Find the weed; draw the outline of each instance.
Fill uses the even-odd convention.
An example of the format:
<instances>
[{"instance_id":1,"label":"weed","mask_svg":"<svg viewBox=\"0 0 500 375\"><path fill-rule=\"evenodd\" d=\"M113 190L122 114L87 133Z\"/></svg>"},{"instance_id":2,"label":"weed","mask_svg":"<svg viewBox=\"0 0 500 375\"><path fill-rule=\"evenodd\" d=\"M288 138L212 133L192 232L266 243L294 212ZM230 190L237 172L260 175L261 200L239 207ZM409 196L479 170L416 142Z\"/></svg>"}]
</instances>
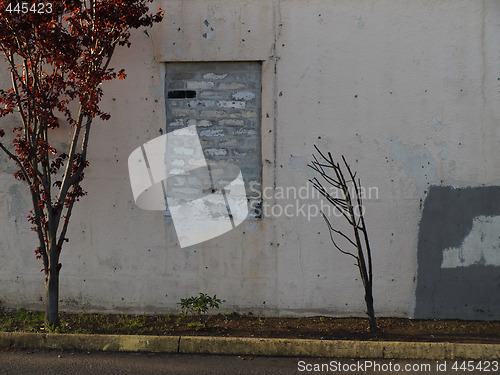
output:
<instances>
[{"instance_id":1,"label":"weed","mask_svg":"<svg viewBox=\"0 0 500 375\"><path fill-rule=\"evenodd\" d=\"M199 293L199 297L192 297L181 299L181 301L177 304L181 306L181 313L179 318L183 318L189 315L196 315L198 318L200 323L206 327L209 318L208 309L218 309L220 304L222 301L216 297L216 294L212 297L204 293Z\"/></svg>"},{"instance_id":2,"label":"weed","mask_svg":"<svg viewBox=\"0 0 500 375\"><path fill-rule=\"evenodd\" d=\"M171 314L162 314L164 315L160 315L157 317L157 321L160 322L166 322L170 321L172 317L171 318Z\"/></svg>"},{"instance_id":3,"label":"weed","mask_svg":"<svg viewBox=\"0 0 500 375\"><path fill-rule=\"evenodd\" d=\"M204 323L198 322L190 322L186 325L189 327L194 328L197 330L202 330L206 328L206 325Z\"/></svg>"},{"instance_id":4,"label":"weed","mask_svg":"<svg viewBox=\"0 0 500 375\"><path fill-rule=\"evenodd\" d=\"M144 328L146 324L144 316L137 316L137 315L133 318L129 319L128 324L131 327L140 328Z\"/></svg>"},{"instance_id":5,"label":"weed","mask_svg":"<svg viewBox=\"0 0 500 375\"><path fill-rule=\"evenodd\" d=\"M78 334L92 334L92 331L88 329L84 328L79 328L75 330L75 333Z\"/></svg>"},{"instance_id":6,"label":"weed","mask_svg":"<svg viewBox=\"0 0 500 375\"><path fill-rule=\"evenodd\" d=\"M49 325L45 328L48 333L65 333L64 328L63 326L54 327L50 325Z\"/></svg>"},{"instance_id":7,"label":"weed","mask_svg":"<svg viewBox=\"0 0 500 375\"><path fill-rule=\"evenodd\" d=\"M20 309L18 309L13 312L13 316L15 320L24 322L29 320L31 315L30 312L22 308Z\"/></svg>"}]
</instances>

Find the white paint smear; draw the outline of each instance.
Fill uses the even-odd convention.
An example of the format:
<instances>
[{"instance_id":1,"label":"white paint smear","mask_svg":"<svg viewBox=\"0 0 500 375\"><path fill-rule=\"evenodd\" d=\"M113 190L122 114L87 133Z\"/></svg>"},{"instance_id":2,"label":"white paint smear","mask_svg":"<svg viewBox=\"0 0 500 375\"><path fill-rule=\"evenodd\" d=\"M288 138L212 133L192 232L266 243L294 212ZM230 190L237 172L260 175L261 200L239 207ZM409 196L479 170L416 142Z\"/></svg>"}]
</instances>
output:
<instances>
[{"instance_id":1,"label":"white paint smear","mask_svg":"<svg viewBox=\"0 0 500 375\"><path fill-rule=\"evenodd\" d=\"M444 249L441 268L454 268L471 266L475 264L484 265L500 266L500 216L478 216L473 219L473 223L471 231L465 238L460 247Z\"/></svg>"}]
</instances>

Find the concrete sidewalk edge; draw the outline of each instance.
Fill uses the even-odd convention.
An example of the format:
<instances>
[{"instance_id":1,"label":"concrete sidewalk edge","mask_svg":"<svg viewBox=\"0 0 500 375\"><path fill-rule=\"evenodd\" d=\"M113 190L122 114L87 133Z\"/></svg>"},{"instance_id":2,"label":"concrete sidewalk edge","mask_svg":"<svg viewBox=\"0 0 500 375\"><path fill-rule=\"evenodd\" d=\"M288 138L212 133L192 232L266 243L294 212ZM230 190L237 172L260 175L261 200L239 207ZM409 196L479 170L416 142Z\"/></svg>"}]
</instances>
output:
<instances>
[{"instance_id":1,"label":"concrete sidewalk edge","mask_svg":"<svg viewBox=\"0 0 500 375\"><path fill-rule=\"evenodd\" d=\"M292 339L189 336L153 336L131 335L47 334L34 333L0 332L0 348L49 349L92 351L117 351L196 354L241 355L309 357L390 359L450 359L489 360L500 359L500 344L453 343L441 342L402 342Z\"/></svg>"}]
</instances>

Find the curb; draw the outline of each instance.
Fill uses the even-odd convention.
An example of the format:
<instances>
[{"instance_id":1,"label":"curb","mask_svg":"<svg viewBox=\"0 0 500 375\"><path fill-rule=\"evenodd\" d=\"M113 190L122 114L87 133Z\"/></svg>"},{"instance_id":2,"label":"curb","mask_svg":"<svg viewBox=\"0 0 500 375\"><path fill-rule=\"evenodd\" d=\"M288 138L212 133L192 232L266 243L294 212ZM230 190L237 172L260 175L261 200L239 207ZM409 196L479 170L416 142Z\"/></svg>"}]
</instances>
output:
<instances>
[{"instance_id":1,"label":"curb","mask_svg":"<svg viewBox=\"0 0 500 375\"><path fill-rule=\"evenodd\" d=\"M241 355L348 358L393 359L431 359L440 360L447 359L492 360L500 359L500 344L484 344L412 342L325 340L261 338L213 337L199 336L165 336L119 335L58 334L21 333L15 332L0 332L0 348L49 349L93 351L113 351L196 354Z\"/></svg>"}]
</instances>

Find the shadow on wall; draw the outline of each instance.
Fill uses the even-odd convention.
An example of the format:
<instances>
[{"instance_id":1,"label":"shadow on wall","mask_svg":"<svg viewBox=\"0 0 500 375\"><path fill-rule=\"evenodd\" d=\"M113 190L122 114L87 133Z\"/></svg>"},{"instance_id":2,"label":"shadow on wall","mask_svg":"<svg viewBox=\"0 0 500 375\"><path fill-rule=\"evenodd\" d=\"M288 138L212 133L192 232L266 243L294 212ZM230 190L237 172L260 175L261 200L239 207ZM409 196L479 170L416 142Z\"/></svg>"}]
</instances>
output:
<instances>
[{"instance_id":1,"label":"shadow on wall","mask_svg":"<svg viewBox=\"0 0 500 375\"><path fill-rule=\"evenodd\" d=\"M458 188L433 186L429 190L425 203L420 224L418 242L418 270L416 296L415 318L446 318L492 320L500 320L500 187L496 186L490 187Z\"/></svg>"}]
</instances>

